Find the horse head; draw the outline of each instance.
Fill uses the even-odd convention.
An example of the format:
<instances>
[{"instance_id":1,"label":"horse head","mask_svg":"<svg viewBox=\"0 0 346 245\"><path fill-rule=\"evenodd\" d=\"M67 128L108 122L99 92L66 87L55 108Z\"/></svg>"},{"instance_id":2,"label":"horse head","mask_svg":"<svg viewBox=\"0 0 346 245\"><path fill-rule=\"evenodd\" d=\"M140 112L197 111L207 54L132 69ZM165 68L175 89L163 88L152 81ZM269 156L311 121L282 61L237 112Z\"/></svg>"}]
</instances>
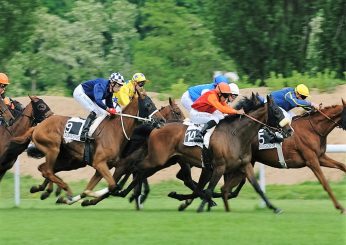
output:
<instances>
[{"instance_id":1,"label":"horse head","mask_svg":"<svg viewBox=\"0 0 346 245\"><path fill-rule=\"evenodd\" d=\"M31 101L33 112L32 111L33 123L36 124L41 122L45 119L52 115L53 113L48 105L41 99L35 96L29 96L29 97Z\"/></svg>"},{"instance_id":2,"label":"horse head","mask_svg":"<svg viewBox=\"0 0 346 245\"><path fill-rule=\"evenodd\" d=\"M166 120L165 119L161 114L149 96L145 93L141 93L137 91L138 95L138 103L139 117L148 118L153 120L153 124L156 126L160 126L164 124Z\"/></svg>"},{"instance_id":3,"label":"horse head","mask_svg":"<svg viewBox=\"0 0 346 245\"><path fill-rule=\"evenodd\" d=\"M160 107L162 108L159 110L163 117L168 121L173 122L177 122L182 121L186 118L185 117L183 113L177 104L176 104L174 99L170 97L169 98L169 105L164 107Z\"/></svg>"}]
</instances>

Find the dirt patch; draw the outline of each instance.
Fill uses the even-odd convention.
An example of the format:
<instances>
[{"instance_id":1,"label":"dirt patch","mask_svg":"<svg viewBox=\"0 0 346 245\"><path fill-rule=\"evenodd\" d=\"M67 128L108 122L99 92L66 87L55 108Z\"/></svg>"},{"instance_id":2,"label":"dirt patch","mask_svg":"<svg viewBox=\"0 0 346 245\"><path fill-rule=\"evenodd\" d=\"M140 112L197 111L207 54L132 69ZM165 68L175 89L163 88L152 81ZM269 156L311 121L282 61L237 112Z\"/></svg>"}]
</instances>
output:
<instances>
[{"instance_id":1,"label":"dirt patch","mask_svg":"<svg viewBox=\"0 0 346 245\"><path fill-rule=\"evenodd\" d=\"M291 184L309 181L316 181L316 178L308 168L283 170L269 167L266 167L266 182L270 184ZM72 98L52 96L42 96L41 98L47 103L56 114L70 116L80 116L85 118L87 116L87 112ZM332 105L341 103L341 99L343 96L346 100L346 85L343 85L336 88L334 92L330 93L317 93L316 91L312 91L312 96L311 100L316 103L323 103L324 106ZM29 175L37 178L42 179L37 167L43 160L28 158L25 153L19 156L19 158L21 175ZM83 179L88 179L93 175L94 171L90 166L82 169L59 173L58 175L67 181L75 181ZM169 179L173 179L178 171L179 167L177 166L173 166L157 173L150 178L150 182L157 182ZM334 129L328 137L328 144L346 144L346 133L339 129ZM328 180L339 181L346 175L339 170L323 168L323 170ZM255 89L241 89L241 95L249 95L253 92L257 92L262 95L268 94L267 88L257 88ZM150 94L158 108L168 104L168 101L158 101L156 93L148 93ZM329 154L333 159L346 163L346 153L340 154ZM15 98L25 105L29 103L29 99L26 97ZM201 172L197 169L193 169L193 175L196 180ZM182 107L179 100L176 101L182 109Z\"/></svg>"}]
</instances>

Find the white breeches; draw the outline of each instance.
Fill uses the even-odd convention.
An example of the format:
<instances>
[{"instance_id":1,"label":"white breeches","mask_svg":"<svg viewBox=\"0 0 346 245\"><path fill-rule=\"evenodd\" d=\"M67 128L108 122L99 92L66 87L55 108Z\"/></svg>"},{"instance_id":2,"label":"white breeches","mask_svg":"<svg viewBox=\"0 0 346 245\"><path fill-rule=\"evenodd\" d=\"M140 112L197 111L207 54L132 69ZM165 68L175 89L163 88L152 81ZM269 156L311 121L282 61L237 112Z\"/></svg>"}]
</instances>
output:
<instances>
[{"instance_id":1,"label":"white breeches","mask_svg":"<svg viewBox=\"0 0 346 245\"><path fill-rule=\"evenodd\" d=\"M288 112L283 109L284 108L279 107L283 112L283 113L285 117L285 118L289 119L291 125L292 118L295 116L295 113L291 111Z\"/></svg>"},{"instance_id":2,"label":"white breeches","mask_svg":"<svg viewBox=\"0 0 346 245\"><path fill-rule=\"evenodd\" d=\"M193 103L193 102L190 96L188 91L187 91L182 95L181 100L181 102L184 107L184 109L185 107L187 111L190 112L191 108L191 106Z\"/></svg>"},{"instance_id":3,"label":"white breeches","mask_svg":"<svg viewBox=\"0 0 346 245\"><path fill-rule=\"evenodd\" d=\"M217 110L215 112L211 113L204 112L200 112L192 108L191 107L190 114L190 121L197 124L202 124L206 123L211 120L213 120L217 123L219 123L219 121L225 117L224 114Z\"/></svg>"},{"instance_id":4,"label":"white breeches","mask_svg":"<svg viewBox=\"0 0 346 245\"><path fill-rule=\"evenodd\" d=\"M73 96L75 99L77 101L85 108L90 112L93 111L95 112L97 116L106 115L108 115L107 111L106 111L101 108L86 95L82 86L83 85L78 85L75 89L73 93Z\"/></svg>"}]
</instances>

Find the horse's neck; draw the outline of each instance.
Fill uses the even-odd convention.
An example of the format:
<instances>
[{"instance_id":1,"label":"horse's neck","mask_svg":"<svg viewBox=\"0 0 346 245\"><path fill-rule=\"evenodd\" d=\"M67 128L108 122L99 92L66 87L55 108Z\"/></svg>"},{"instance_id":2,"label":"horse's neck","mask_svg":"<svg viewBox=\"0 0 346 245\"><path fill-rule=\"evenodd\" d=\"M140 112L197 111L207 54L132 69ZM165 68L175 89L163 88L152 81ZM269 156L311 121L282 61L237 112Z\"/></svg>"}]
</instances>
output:
<instances>
[{"instance_id":1,"label":"horse's neck","mask_svg":"<svg viewBox=\"0 0 346 245\"><path fill-rule=\"evenodd\" d=\"M136 116L137 116L138 112L138 98L135 97L126 107L123 111L122 113L125 114ZM125 117L122 117L123 122L125 130L130 130L134 128L135 124L135 120L134 118L123 116Z\"/></svg>"},{"instance_id":2,"label":"horse's neck","mask_svg":"<svg viewBox=\"0 0 346 245\"><path fill-rule=\"evenodd\" d=\"M330 107L329 109L323 111L324 115L325 114L333 120L328 119L324 116L318 112L317 112L308 119L311 120L311 124L316 131L320 134L324 136L326 136L338 125L334 123L340 121L343 108L342 106L338 106L334 107Z\"/></svg>"},{"instance_id":3,"label":"horse's neck","mask_svg":"<svg viewBox=\"0 0 346 245\"><path fill-rule=\"evenodd\" d=\"M255 121L244 116L243 115L240 121L239 119L239 123L234 123L238 120L236 119L231 125L230 132L235 132L235 135L237 135L239 139L242 144L248 143L250 146L250 143L257 134L259 130L262 125L259 123ZM266 108L262 107L255 111L248 114L252 117L255 118L259 121L264 123L266 118Z\"/></svg>"},{"instance_id":4,"label":"horse's neck","mask_svg":"<svg viewBox=\"0 0 346 245\"><path fill-rule=\"evenodd\" d=\"M13 125L9 127L9 130L12 134L14 136L20 135L26 132L29 127L33 126L33 110L32 105L30 102L25 108L22 113L15 121Z\"/></svg>"}]
</instances>

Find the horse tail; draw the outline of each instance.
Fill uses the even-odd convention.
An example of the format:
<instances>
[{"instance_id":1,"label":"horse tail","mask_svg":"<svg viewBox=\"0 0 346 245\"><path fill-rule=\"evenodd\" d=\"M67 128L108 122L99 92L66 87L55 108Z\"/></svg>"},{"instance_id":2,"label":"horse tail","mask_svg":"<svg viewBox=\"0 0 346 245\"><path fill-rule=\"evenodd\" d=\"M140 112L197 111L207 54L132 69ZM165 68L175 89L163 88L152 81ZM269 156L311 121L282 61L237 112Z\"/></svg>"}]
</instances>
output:
<instances>
[{"instance_id":1,"label":"horse tail","mask_svg":"<svg viewBox=\"0 0 346 245\"><path fill-rule=\"evenodd\" d=\"M35 128L36 127L32 127L30 128L22 135L15 137L11 138L11 143L22 144L29 143L27 142L31 140L31 137Z\"/></svg>"},{"instance_id":2,"label":"horse tail","mask_svg":"<svg viewBox=\"0 0 346 245\"><path fill-rule=\"evenodd\" d=\"M43 152L42 152L38 149L34 146L36 145L31 144L33 145L29 145L29 146L26 151L27 151L27 155L30 157L38 159L43 158L45 156Z\"/></svg>"}]
</instances>

